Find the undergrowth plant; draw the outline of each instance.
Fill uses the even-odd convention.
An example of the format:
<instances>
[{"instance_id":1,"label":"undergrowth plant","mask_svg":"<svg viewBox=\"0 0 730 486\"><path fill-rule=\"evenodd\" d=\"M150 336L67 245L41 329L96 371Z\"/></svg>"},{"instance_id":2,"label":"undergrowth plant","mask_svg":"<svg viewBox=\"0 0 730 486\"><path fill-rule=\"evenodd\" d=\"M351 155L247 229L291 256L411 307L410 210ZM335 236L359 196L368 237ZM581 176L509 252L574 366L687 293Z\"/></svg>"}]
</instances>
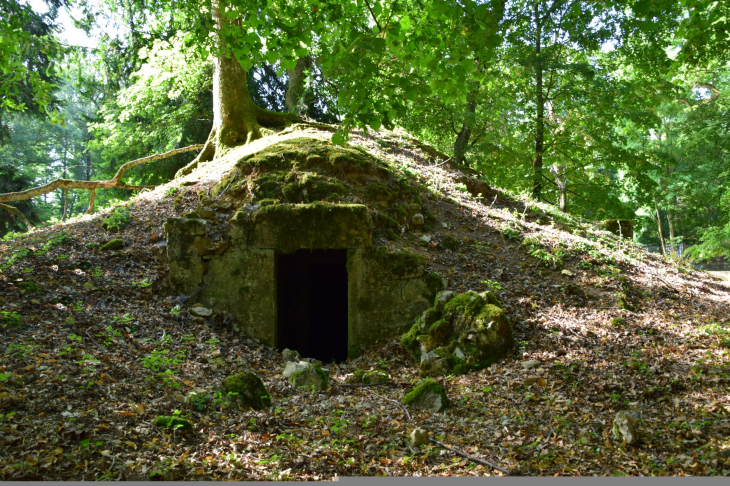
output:
<instances>
[{"instance_id":1,"label":"undergrowth plant","mask_svg":"<svg viewBox=\"0 0 730 486\"><path fill-rule=\"evenodd\" d=\"M131 214L129 210L126 206L119 206L113 210L109 217L108 217L103 221L101 226L106 230L115 232L118 231L125 226L131 221Z\"/></svg>"}]
</instances>

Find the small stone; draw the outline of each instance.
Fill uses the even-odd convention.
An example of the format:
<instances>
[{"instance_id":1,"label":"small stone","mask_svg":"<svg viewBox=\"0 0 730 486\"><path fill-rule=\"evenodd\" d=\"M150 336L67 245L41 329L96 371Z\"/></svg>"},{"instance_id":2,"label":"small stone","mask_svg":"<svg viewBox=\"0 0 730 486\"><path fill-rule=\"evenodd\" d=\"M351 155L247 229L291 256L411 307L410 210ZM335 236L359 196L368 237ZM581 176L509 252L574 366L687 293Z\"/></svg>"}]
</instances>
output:
<instances>
[{"instance_id":1,"label":"small stone","mask_svg":"<svg viewBox=\"0 0 730 486\"><path fill-rule=\"evenodd\" d=\"M303 370L311 366L308 362L303 361L295 362L291 361L286 363L285 368L282 375L286 378L290 378L294 373L298 371Z\"/></svg>"},{"instance_id":2,"label":"small stone","mask_svg":"<svg viewBox=\"0 0 730 486\"><path fill-rule=\"evenodd\" d=\"M521 367L524 369L530 369L541 365L542 363L538 360L529 360L521 363Z\"/></svg>"},{"instance_id":3,"label":"small stone","mask_svg":"<svg viewBox=\"0 0 730 486\"><path fill-rule=\"evenodd\" d=\"M575 275L572 272L566 269L563 269L561 272L561 274L569 277L573 277Z\"/></svg>"},{"instance_id":4,"label":"small stone","mask_svg":"<svg viewBox=\"0 0 730 486\"><path fill-rule=\"evenodd\" d=\"M214 209L223 210L227 210L231 208L232 207L232 203L227 201L218 201L209 206Z\"/></svg>"},{"instance_id":5,"label":"small stone","mask_svg":"<svg viewBox=\"0 0 730 486\"><path fill-rule=\"evenodd\" d=\"M409 436L408 444L409 448L416 448L422 445L429 445L429 436L428 431L421 427L417 427L412 430Z\"/></svg>"},{"instance_id":6,"label":"small stone","mask_svg":"<svg viewBox=\"0 0 730 486\"><path fill-rule=\"evenodd\" d=\"M453 355L456 357L463 360L466 360L466 356L463 351L459 348L456 348L455 350L454 348Z\"/></svg>"},{"instance_id":7,"label":"small stone","mask_svg":"<svg viewBox=\"0 0 730 486\"><path fill-rule=\"evenodd\" d=\"M238 402L239 407L245 409L251 408L258 410L271 406L271 397L262 381L258 376L251 372L243 372L228 377L223 381L221 389L222 395L232 401Z\"/></svg>"},{"instance_id":8,"label":"small stone","mask_svg":"<svg viewBox=\"0 0 730 486\"><path fill-rule=\"evenodd\" d=\"M636 422L632 416L626 411L620 411L615 415L613 426L613 430L614 438L618 440L622 440L626 442L626 444L633 444L637 439L637 435L634 424Z\"/></svg>"},{"instance_id":9,"label":"small stone","mask_svg":"<svg viewBox=\"0 0 730 486\"><path fill-rule=\"evenodd\" d=\"M182 394L178 393L175 393L173 396L174 400L180 403L185 403L186 399L185 398Z\"/></svg>"},{"instance_id":10,"label":"small stone","mask_svg":"<svg viewBox=\"0 0 730 486\"><path fill-rule=\"evenodd\" d=\"M288 361L299 361L300 356L298 352L295 350L291 350L287 348L282 351L282 356Z\"/></svg>"},{"instance_id":11,"label":"small stone","mask_svg":"<svg viewBox=\"0 0 730 486\"><path fill-rule=\"evenodd\" d=\"M197 317L208 317L212 315L212 310L209 309L201 306L197 306L199 307L194 307L190 310L191 314Z\"/></svg>"},{"instance_id":12,"label":"small stone","mask_svg":"<svg viewBox=\"0 0 730 486\"><path fill-rule=\"evenodd\" d=\"M529 386L534 384L538 381L539 377L534 375L530 376L524 380L524 384L525 386Z\"/></svg>"},{"instance_id":13,"label":"small stone","mask_svg":"<svg viewBox=\"0 0 730 486\"><path fill-rule=\"evenodd\" d=\"M418 241L419 245L423 246L427 246L431 241L431 236L427 235L423 235L419 237Z\"/></svg>"},{"instance_id":14,"label":"small stone","mask_svg":"<svg viewBox=\"0 0 730 486\"><path fill-rule=\"evenodd\" d=\"M193 317L192 321L196 324L201 324L205 323L205 319L201 317Z\"/></svg>"},{"instance_id":15,"label":"small stone","mask_svg":"<svg viewBox=\"0 0 730 486\"><path fill-rule=\"evenodd\" d=\"M215 215L215 211L211 208L207 206L203 206L198 209L198 213L200 217L206 219L210 219Z\"/></svg>"},{"instance_id":16,"label":"small stone","mask_svg":"<svg viewBox=\"0 0 730 486\"><path fill-rule=\"evenodd\" d=\"M459 246L459 245L456 239L452 236L447 236L443 241L442 243L443 247L449 250L454 251L458 250Z\"/></svg>"},{"instance_id":17,"label":"small stone","mask_svg":"<svg viewBox=\"0 0 730 486\"><path fill-rule=\"evenodd\" d=\"M411 224L416 227L420 227L423 226L424 222L424 218L422 214L421 213L417 213L412 216L411 220Z\"/></svg>"},{"instance_id":18,"label":"small stone","mask_svg":"<svg viewBox=\"0 0 730 486\"><path fill-rule=\"evenodd\" d=\"M440 376L449 374L451 370L449 360L440 356L433 351L421 354L420 371L421 376Z\"/></svg>"},{"instance_id":19,"label":"small stone","mask_svg":"<svg viewBox=\"0 0 730 486\"><path fill-rule=\"evenodd\" d=\"M113 239L102 245L99 249L99 251L104 251L121 249L124 245L124 240L122 239Z\"/></svg>"},{"instance_id":20,"label":"small stone","mask_svg":"<svg viewBox=\"0 0 730 486\"><path fill-rule=\"evenodd\" d=\"M390 377L387 373L380 371L371 371L365 373L362 377L362 384L373 384L384 383L390 381Z\"/></svg>"},{"instance_id":21,"label":"small stone","mask_svg":"<svg viewBox=\"0 0 730 486\"><path fill-rule=\"evenodd\" d=\"M311 365L303 369L295 372L289 379L290 382L294 388L298 388L302 387L309 388L313 388L317 390L326 390L329 386L329 377L327 372L315 365Z\"/></svg>"},{"instance_id":22,"label":"small stone","mask_svg":"<svg viewBox=\"0 0 730 486\"><path fill-rule=\"evenodd\" d=\"M438 413L443 411L450 406L450 403L444 389L439 383L432 379L427 379L418 384L412 391L405 395L401 402L403 405L407 405L421 410Z\"/></svg>"}]
</instances>

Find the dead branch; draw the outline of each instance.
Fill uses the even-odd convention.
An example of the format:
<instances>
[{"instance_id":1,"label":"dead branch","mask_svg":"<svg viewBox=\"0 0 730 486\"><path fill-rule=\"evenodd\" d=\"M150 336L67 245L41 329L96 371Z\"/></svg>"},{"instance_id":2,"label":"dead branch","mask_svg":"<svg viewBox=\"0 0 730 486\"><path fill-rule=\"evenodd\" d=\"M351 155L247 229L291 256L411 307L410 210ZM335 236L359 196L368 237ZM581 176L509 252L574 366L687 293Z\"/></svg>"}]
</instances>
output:
<instances>
[{"instance_id":1,"label":"dead branch","mask_svg":"<svg viewBox=\"0 0 730 486\"><path fill-rule=\"evenodd\" d=\"M202 149L204 145L195 145L186 147L175 149L162 154L157 154L127 162L120 167L115 175L112 179L100 181L83 181L64 179L57 179L44 185L22 191L2 194L0 194L0 203L13 201L24 200L51 192L57 189L78 189L93 190L103 188L114 188L132 190L138 190L155 186L132 186L120 183L127 170L137 165L152 161L170 157L182 153Z\"/></svg>"},{"instance_id":2,"label":"dead branch","mask_svg":"<svg viewBox=\"0 0 730 486\"><path fill-rule=\"evenodd\" d=\"M441 442L433 438L429 438L429 441L438 445L443 448L455 453L455 454L473 462L486 466L504 473L506 475L510 475L510 471L506 470L487 461L479 458L468 455L461 451L457 449L452 448Z\"/></svg>"}]
</instances>

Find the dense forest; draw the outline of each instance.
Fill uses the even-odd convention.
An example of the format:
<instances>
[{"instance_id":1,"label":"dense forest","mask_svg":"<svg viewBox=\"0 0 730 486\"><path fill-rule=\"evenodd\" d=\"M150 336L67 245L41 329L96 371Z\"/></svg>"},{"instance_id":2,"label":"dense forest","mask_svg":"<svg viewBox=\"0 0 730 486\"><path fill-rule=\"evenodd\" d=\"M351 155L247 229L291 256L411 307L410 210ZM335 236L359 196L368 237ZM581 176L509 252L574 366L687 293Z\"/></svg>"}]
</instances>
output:
<instances>
[{"instance_id":1,"label":"dense forest","mask_svg":"<svg viewBox=\"0 0 730 486\"><path fill-rule=\"evenodd\" d=\"M730 4L703 0L306 0L0 0L0 480L328 480L343 476L729 476L730 465L730 282L701 266L730 257L729 75Z\"/></svg>"},{"instance_id":2,"label":"dense forest","mask_svg":"<svg viewBox=\"0 0 730 486\"><path fill-rule=\"evenodd\" d=\"M697 246L691 253L696 258L727 254L730 229L727 169L727 10L723 2L582 2L558 0L550 2L361 2L279 2L214 4L226 11L225 29L218 31L228 40L246 78L251 99L260 108L340 125L340 140L352 129L400 126L479 173L493 186L530 195L586 220L634 219L636 243ZM123 162L179 147L205 143L213 125L213 55L211 6L205 3L85 1L2 2L3 64L0 165L0 191L13 192L46 183L57 178L88 180L109 178ZM82 214L89 206L90 191L59 189L35 199L15 203L32 224L49 223ZM180 155L151 165L139 165L127 175L131 184L152 185L167 181L193 157ZM96 194L98 207L132 196L129 190L111 189ZM1 217L3 234L26 229L20 219L5 210ZM88 33L86 46L71 43Z\"/></svg>"}]
</instances>

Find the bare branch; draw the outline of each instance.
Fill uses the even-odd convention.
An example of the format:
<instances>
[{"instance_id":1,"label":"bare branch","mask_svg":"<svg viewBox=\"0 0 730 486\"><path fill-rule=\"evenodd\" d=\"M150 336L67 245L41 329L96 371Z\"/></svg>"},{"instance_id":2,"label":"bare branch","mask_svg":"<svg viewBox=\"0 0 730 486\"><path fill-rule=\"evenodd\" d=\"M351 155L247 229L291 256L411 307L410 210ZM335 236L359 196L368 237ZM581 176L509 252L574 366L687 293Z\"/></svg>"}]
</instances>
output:
<instances>
[{"instance_id":1,"label":"bare branch","mask_svg":"<svg viewBox=\"0 0 730 486\"><path fill-rule=\"evenodd\" d=\"M64 179L57 179L44 185L22 191L2 194L0 194L0 202L6 202L24 200L51 192L57 189L78 189L93 190L103 188L114 188L132 190L138 190L146 188L152 188L155 186L132 186L121 183L121 180L127 170L137 165L156 160L173 156L182 153L202 149L204 145L196 145L175 149L162 154L157 154L128 162L121 166L113 178L109 180L97 181L83 181Z\"/></svg>"}]
</instances>

